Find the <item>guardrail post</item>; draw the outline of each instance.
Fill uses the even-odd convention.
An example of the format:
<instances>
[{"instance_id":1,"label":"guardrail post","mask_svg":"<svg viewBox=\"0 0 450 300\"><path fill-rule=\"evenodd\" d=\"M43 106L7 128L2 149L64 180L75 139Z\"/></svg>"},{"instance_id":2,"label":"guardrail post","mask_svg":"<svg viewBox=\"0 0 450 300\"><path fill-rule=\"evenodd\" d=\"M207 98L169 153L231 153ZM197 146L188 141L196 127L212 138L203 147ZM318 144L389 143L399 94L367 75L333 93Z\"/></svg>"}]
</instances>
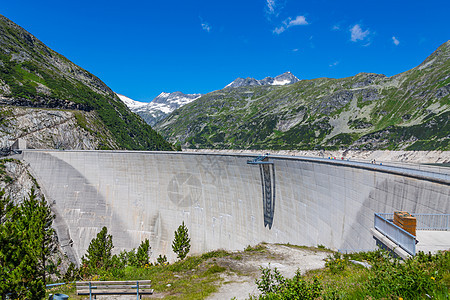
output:
<instances>
[{"instance_id":1,"label":"guardrail post","mask_svg":"<svg viewBox=\"0 0 450 300\"><path fill-rule=\"evenodd\" d=\"M89 280L89 299L92 300L91 284L91 283Z\"/></svg>"},{"instance_id":2,"label":"guardrail post","mask_svg":"<svg viewBox=\"0 0 450 300\"><path fill-rule=\"evenodd\" d=\"M139 300L139 281L137 281L137 286L136 284L137 288L137 300Z\"/></svg>"}]
</instances>

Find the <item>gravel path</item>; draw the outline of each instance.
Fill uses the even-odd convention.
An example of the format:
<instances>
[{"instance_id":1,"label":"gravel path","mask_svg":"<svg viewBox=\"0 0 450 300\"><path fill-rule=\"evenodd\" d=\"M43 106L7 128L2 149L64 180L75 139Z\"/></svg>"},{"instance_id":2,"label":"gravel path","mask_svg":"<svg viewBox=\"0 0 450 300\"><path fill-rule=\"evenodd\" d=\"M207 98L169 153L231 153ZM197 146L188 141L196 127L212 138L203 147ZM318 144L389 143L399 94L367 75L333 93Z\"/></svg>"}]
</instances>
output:
<instances>
[{"instance_id":1,"label":"gravel path","mask_svg":"<svg viewBox=\"0 0 450 300\"><path fill-rule=\"evenodd\" d=\"M230 272L222 275L223 280L218 292L207 298L210 300L232 299L234 297L237 299L244 299L248 298L250 293L258 296L259 292L255 283L255 279L259 278L261 274L259 267L264 267L277 268L284 277L292 278L299 267L302 273L309 270L322 268L326 265L324 260L330 253L314 250L304 249L281 245L276 245L268 244L264 246L268 249L262 253L258 253L253 256L246 257L240 261L230 261L230 267L237 272ZM224 261L219 261L219 264L227 263Z\"/></svg>"}]
</instances>

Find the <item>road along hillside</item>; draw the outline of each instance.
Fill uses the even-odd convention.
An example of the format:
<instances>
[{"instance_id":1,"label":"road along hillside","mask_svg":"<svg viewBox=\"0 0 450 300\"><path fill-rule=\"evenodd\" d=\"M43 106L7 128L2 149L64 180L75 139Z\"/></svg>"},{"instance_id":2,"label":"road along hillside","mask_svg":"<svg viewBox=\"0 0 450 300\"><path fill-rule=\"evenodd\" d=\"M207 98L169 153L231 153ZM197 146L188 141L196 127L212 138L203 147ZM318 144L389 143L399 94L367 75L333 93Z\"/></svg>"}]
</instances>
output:
<instances>
[{"instance_id":1,"label":"road along hillside","mask_svg":"<svg viewBox=\"0 0 450 300\"><path fill-rule=\"evenodd\" d=\"M276 243L287 243L312 246L321 245L334 249L349 250L367 250L376 247L369 228L373 227L374 212L391 212L401 210L418 213L450 213L450 180L448 175L427 171L340 160L300 157L269 156L262 164L247 164L257 156L250 154L222 154L170 152L91 151L24 150L21 157L29 166L56 214L56 227L61 245L71 259L78 262L85 253L91 239L106 225L113 236L115 251L137 247L142 239L149 238L154 258L165 253L171 261L175 259L171 246L175 231L182 221L187 225L191 239L191 253L197 253L217 249L238 250L261 242Z\"/></svg>"}]
</instances>

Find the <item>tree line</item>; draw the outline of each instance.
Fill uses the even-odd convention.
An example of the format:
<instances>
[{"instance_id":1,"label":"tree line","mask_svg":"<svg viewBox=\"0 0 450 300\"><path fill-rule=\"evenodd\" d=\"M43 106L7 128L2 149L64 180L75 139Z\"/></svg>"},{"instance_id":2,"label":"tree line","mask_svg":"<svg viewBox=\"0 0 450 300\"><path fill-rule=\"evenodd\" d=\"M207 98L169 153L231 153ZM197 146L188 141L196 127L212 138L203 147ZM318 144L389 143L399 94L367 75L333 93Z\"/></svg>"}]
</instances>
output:
<instances>
[{"instance_id":1,"label":"tree line","mask_svg":"<svg viewBox=\"0 0 450 300\"><path fill-rule=\"evenodd\" d=\"M45 296L45 285L48 279L48 275L57 273L57 262L52 261L51 256L56 252L57 246L56 236L52 227L51 227L54 217L45 199L37 197L33 188L28 198L18 205L15 205L9 197L6 197L4 191L0 191L0 294L3 300L8 296L11 299L43 299Z\"/></svg>"},{"instance_id":2,"label":"tree line","mask_svg":"<svg viewBox=\"0 0 450 300\"><path fill-rule=\"evenodd\" d=\"M107 233L107 228L103 227L96 237L92 239L79 268L72 262L63 276L59 273L58 268L61 263L61 259L55 258L58 244L56 235L52 226L54 215L44 197L38 197L33 188L28 197L19 204L15 204L9 197L5 196L5 191L0 191L0 295L2 299L43 299L45 295L45 288L50 276L69 282L83 278L90 279L96 276L100 278L106 274L110 277L120 278L126 266L131 266L139 268L148 268L154 264L150 262L151 248L148 238L142 241L138 248L129 251L123 250L118 254L112 255L113 244L112 235ZM190 251L190 240L188 230L184 221L175 232L175 237L172 243L172 248L180 260L184 259ZM167 257L160 255L156 260L155 265L168 265Z\"/></svg>"}]
</instances>

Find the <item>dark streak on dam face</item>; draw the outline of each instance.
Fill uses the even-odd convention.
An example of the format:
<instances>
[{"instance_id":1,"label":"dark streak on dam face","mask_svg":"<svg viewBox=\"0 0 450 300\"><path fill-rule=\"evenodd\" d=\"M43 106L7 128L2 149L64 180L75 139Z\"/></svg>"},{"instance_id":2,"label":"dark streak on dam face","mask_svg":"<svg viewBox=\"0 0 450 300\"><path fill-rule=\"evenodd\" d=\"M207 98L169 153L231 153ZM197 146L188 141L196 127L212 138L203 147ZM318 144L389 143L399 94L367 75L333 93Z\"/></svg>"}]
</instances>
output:
<instances>
[{"instance_id":1,"label":"dark streak on dam face","mask_svg":"<svg viewBox=\"0 0 450 300\"><path fill-rule=\"evenodd\" d=\"M259 165L260 169L261 179L263 204L264 220L264 226L268 226L270 230L272 227L275 210L275 200L276 196L275 191L276 193L275 184L275 169L273 164L269 165Z\"/></svg>"},{"instance_id":2,"label":"dark streak on dam face","mask_svg":"<svg viewBox=\"0 0 450 300\"><path fill-rule=\"evenodd\" d=\"M112 235L116 251L138 247L141 240L149 237L153 255L167 254L169 259L176 258L171 249L174 232L183 220L188 226L191 238L191 253L197 253L217 249L237 250L263 241L271 243L287 243L312 246L321 244L333 249L358 250L372 249L376 246L369 229L373 226L373 213L403 210L419 213L450 213L450 196L449 181L426 173L366 164L310 158L271 156L272 164L253 166L246 164L247 160L256 158L251 155L200 154L173 152L89 151L61 151L25 150L22 159L29 164L32 175L36 178L57 216L55 227L61 242L73 245L65 247L71 259L78 261L85 253L90 241L103 226L107 226Z\"/></svg>"}]
</instances>

